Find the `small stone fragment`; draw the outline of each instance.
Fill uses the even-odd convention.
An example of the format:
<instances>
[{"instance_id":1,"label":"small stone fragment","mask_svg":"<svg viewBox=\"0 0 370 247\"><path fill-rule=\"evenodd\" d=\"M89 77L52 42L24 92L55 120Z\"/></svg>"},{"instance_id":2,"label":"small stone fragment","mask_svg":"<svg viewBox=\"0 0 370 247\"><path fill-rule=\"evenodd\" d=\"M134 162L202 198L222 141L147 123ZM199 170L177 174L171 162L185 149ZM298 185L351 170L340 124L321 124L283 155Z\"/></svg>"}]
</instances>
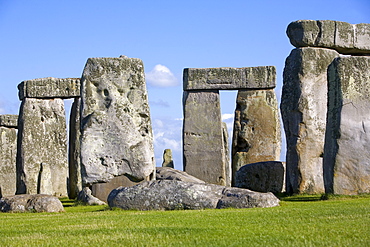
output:
<instances>
[{"instance_id":1,"label":"small stone fragment","mask_svg":"<svg viewBox=\"0 0 370 247\"><path fill-rule=\"evenodd\" d=\"M174 168L174 165L172 157L172 150L170 149L165 149L163 155L163 160L162 167L167 167Z\"/></svg>"}]
</instances>

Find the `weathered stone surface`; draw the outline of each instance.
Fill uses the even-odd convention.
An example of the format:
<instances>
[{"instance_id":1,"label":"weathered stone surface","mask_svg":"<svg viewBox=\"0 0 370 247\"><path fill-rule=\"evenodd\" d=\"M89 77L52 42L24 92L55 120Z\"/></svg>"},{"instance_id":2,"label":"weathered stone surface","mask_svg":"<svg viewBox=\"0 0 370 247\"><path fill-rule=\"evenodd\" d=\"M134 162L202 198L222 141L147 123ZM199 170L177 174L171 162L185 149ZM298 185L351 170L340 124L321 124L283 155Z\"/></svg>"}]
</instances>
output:
<instances>
[{"instance_id":1,"label":"weathered stone surface","mask_svg":"<svg viewBox=\"0 0 370 247\"><path fill-rule=\"evenodd\" d=\"M184 171L206 182L221 185L226 185L226 170L227 162L222 129L219 95L219 91L214 91L203 92L193 91L185 91L183 95L184 118L183 127L183 149L184 159L183 161Z\"/></svg>"},{"instance_id":2,"label":"weathered stone surface","mask_svg":"<svg viewBox=\"0 0 370 247\"><path fill-rule=\"evenodd\" d=\"M19 99L22 100L25 98L71 98L80 96L80 78L58 78L48 77L46 78L42 78L30 80L23 81L18 85L19 95Z\"/></svg>"},{"instance_id":3,"label":"weathered stone surface","mask_svg":"<svg viewBox=\"0 0 370 247\"><path fill-rule=\"evenodd\" d=\"M50 164L51 173L52 195L63 197L67 195L68 164L67 151L67 136L64 104L62 99L45 100L29 98L25 98L22 102L20 110L19 119L18 145L17 162L17 194L36 194L40 183L39 176L41 168L41 164Z\"/></svg>"},{"instance_id":4,"label":"weathered stone surface","mask_svg":"<svg viewBox=\"0 0 370 247\"><path fill-rule=\"evenodd\" d=\"M82 180L80 158L80 102L81 102L80 98L75 98L71 108L70 116L69 129L69 150L68 154L69 164L69 198L76 199L78 192L82 190Z\"/></svg>"},{"instance_id":5,"label":"weathered stone surface","mask_svg":"<svg viewBox=\"0 0 370 247\"><path fill-rule=\"evenodd\" d=\"M150 210L164 210L187 209L224 208L232 207L239 208L264 207L271 207L279 205L279 199L275 197L272 193L261 193L239 188L234 188L211 184L190 183L181 181L169 180L164 180L160 181L150 181L142 183L132 187L120 187L112 191L108 198L108 203L110 207L118 207L123 209Z\"/></svg>"},{"instance_id":6,"label":"weathered stone surface","mask_svg":"<svg viewBox=\"0 0 370 247\"><path fill-rule=\"evenodd\" d=\"M369 151L370 139L370 57L360 57L352 56L350 57L342 57L336 58L329 68L328 73L329 88L328 99L328 117L325 141L324 162L324 173L325 191L328 193L343 194L349 194L370 193L370 155Z\"/></svg>"},{"instance_id":7,"label":"weathered stone surface","mask_svg":"<svg viewBox=\"0 0 370 247\"><path fill-rule=\"evenodd\" d=\"M17 131L15 128L11 128L0 126L0 187L3 195L14 195L16 191L16 164L17 142Z\"/></svg>"},{"instance_id":8,"label":"weathered stone surface","mask_svg":"<svg viewBox=\"0 0 370 247\"><path fill-rule=\"evenodd\" d=\"M17 128L18 126L18 115L13 115L8 114L4 115L0 115L0 126L13 128Z\"/></svg>"},{"instance_id":9,"label":"weathered stone surface","mask_svg":"<svg viewBox=\"0 0 370 247\"><path fill-rule=\"evenodd\" d=\"M281 193L284 189L284 177L285 171L283 162L277 161L268 161L266 162L261 162L250 164L243 166L236 172L235 185L236 187L249 189L254 191L263 192Z\"/></svg>"},{"instance_id":10,"label":"weathered stone surface","mask_svg":"<svg viewBox=\"0 0 370 247\"><path fill-rule=\"evenodd\" d=\"M40 168L39 176L38 181L38 186L37 190L38 194L43 194L52 195L54 194L52 180L52 170L49 164L45 163L41 163Z\"/></svg>"},{"instance_id":11,"label":"weathered stone surface","mask_svg":"<svg viewBox=\"0 0 370 247\"><path fill-rule=\"evenodd\" d=\"M198 183L205 183L205 182L195 177L190 175L183 171L178 170L168 167L156 167L156 180L174 180L187 182Z\"/></svg>"},{"instance_id":12,"label":"weathered stone surface","mask_svg":"<svg viewBox=\"0 0 370 247\"><path fill-rule=\"evenodd\" d=\"M274 90L239 90L237 95L234 125L234 130L232 150L233 156L233 177L235 178L236 172L239 168L247 164L265 161L270 161L279 160L281 148L281 131L278 107L276 96Z\"/></svg>"},{"instance_id":13,"label":"weathered stone surface","mask_svg":"<svg viewBox=\"0 0 370 247\"><path fill-rule=\"evenodd\" d=\"M231 186L232 176L232 168L230 160L229 136L228 131L227 124L224 122L222 122L222 133L225 156L225 186Z\"/></svg>"},{"instance_id":14,"label":"weathered stone surface","mask_svg":"<svg viewBox=\"0 0 370 247\"><path fill-rule=\"evenodd\" d=\"M143 62L139 59L122 56L118 58L89 58L84 69L81 81L81 158L82 179L84 186L100 182L107 182L115 176L126 175L138 180L150 179L154 172L155 167L153 143L153 139L144 73Z\"/></svg>"},{"instance_id":15,"label":"weathered stone surface","mask_svg":"<svg viewBox=\"0 0 370 247\"><path fill-rule=\"evenodd\" d=\"M343 54L370 54L370 24L360 23L362 24L351 24L344 22L325 20L313 21L315 20L301 20L290 23L287 29L287 34L292 45L296 47L321 47L334 49Z\"/></svg>"},{"instance_id":16,"label":"weathered stone surface","mask_svg":"<svg viewBox=\"0 0 370 247\"><path fill-rule=\"evenodd\" d=\"M255 89L259 89L274 88L276 85L276 68L273 66L262 66L258 67L231 68L229 67L213 68L185 68L183 74L183 91L196 90L216 90Z\"/></svg>"},{"instance_id":17,"label":"weathered stone surface","mask_svg":"<svg viewBox=\"0 0 370 247\"><path fill-rule=\"evenodd\" d=\"M327 100L327 69L331 62L339 55L336 51L322 48L298 48L293 50L286 60L284 72L284 81L282 93L281 110L287 142L286 165L287 174L286 189L288 193L324 193L323 174L322 168L325 130L326 126Z\"/></svg>"},{"instance_id":18,"label":"weathered stone surface","mask_svg":"<svg viewBox=\"0 0 370 247\"><path fill-rule=\"evenodd\" d=\"M36 194L32 195L28 194L21 195L16 195L12 196L4 197L0 199L0 211L3 212L65 212L62 204L58 198L53 196L48 195Z\"/></svg>"},{"instance_id":19,"label":"weathered stone surface","mask_svg":"<svg viewBox=\"0 0 370 247\"><path fill-rule=\"evenodd\" d=\"M84 187L78 194L77 199L77 201L79 201L84 203L88 205L106 205L106 203L93 196L91 191L88 187Z\"/></svg>"},{"instance_id":20,"label":"weathered stone surface","mask_svg":"<svg viewBox=\"0 0 370 247\"><path fill-rule=\"evenodd\" d=\"M174 165L172 157L172 150L170 149L165 149L163 155L163 160L162 167L167 167L174 168Z\"/></svg>"}]
</instances>

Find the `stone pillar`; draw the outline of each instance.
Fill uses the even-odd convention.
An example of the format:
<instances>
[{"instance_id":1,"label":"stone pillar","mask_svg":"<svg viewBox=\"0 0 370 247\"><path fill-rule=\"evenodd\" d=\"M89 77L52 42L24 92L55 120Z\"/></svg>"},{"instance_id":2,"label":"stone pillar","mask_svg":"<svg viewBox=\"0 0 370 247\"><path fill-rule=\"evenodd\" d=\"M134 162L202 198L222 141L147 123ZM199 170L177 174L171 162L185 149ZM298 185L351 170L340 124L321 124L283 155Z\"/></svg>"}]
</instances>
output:
<instances>
[{"instance_id":1,"label":"stone pillar","mask_svg":"<svg viewBox=\"0 0 370 247\"><path fill-rule=\"evenodd\" d=\"M227 124L224 122L222 122L222 136L224 148L225 155L225 174L226 186L231 186L232 176L232 169L230 159L230 154L229 139L229 135L227 127Z\"/></svg>"},{"instance_id":2,"label":"stone pillar","mask_svg":"<svg viewBox=\"0 0 370 247\"><path fill-rule=\"evenodd\" d=\"M184 114L183 131L183 159L184 171L191 175L196 177L206 182L221 185L226 185L226 162L225 157L226 153L224 149L223 136L221 117L219 93L217 89L210 91L185 91L183 97Z\"/></svg>"},{"instance_id":3,"label":"stone pillar","mask_svg":"<svg viewBox=\"0 0 370 247\"><path fill-rule=\"evenodd\" d=\"M281 143L281 139L280 120L276 96L273 89L267 90L239 90L237 95L234 125L233 143L232 147L233 161L233 178L235 178L236 173L242 166L253 163L271 161L276 161L280 159Z\"/></svg>"},{"instance_id":4,"label":"stone pillar","mask_svg":"<svg viewBox=\"0 0 370 247\"><path fill-rule=\"evenodd\" d=\"M155 165L153 143L153 138L143 65L140 59L122 56L118 58L88 58L81 80L81 159L82 182L85 187L96 183L107 182L118 176L125 175L136 181L152 179L155 174Z\"/></svg>"},{"instance_id":5,"label":"stone pillar","mask_svg":"<svg viewBox=\"0 0 370 247\"><path fill-rule=\"evenodd\" d=\"M52 194L59 197L67 196L68 165L67 152L67 137L64 104L62 99L46 99L24 98L21 105L19 117L18 147L17 158L17 194L36 194L40 185L39 174L42 169L41 164L46 164L50 165L51 174Z\"/></svg>"},{"instance_id":6,"label":"stone pillar","mask_svg":"<svg viewBox=\"0 0 370 247\"><path fill-rule=\"evenodd\" d=\"M16 191L16 163L17 141L17 123L18 115L0 115L0 192L3 196L7 196L14 195Z\"/></svg>"},{"instance_id":7,"label":"stone pillar","mask_svg":"<svg viewBox=\"0 0 370 247\"><path fill-rule=\"evenodd\" d=\"M172 150L170 149L165 149L163 155L163 160L162 167L167 167L174 168L174 165L172 157Z\"/></svg>"},{"instance_id":8,"label":"stone pillar","mask_svg":"<svg viewBox=\"0 0 370 247\"><path fill-rule=\"evenodd\" d=\"M370 141L370 56L351 56L336 58L329 68L328 75L329 76L328 111L327 126L325 140L324 163L324 173L325 193L344 194L349 195L363 193L370 193L370 153L369 153Z\"/></svg>"},{"instance_id":9,"label":"stone pillar","mask_svg":"<svg viewBox=\"0 0 370 247\"><path fill-rule=\"evenodd\" d=\"M324 193L323 172L322 168L323 164L324 140L326 125L327 101L327 69L333 59L339 55L336 51L322 48L307 48L295 48L286 60L283 77L284 81L282 93L281 108L282 117L285 131L287 145L286 162L286 189L288 193L311 193L313 194Z\"/></svg>"},{"instance_id":10,"label":"stone pillar","mask_svg":"<svg viewBox=\"0 0 370 247\"><path fill-rule=\"evenodd\" d=\"M69 198L75 199L78 194L82 189L81 164L80 166L80 102L81 102L80 98L75 98L71 108L70 116L69 129L69 161Z\"/></svg>"}]
</instances>

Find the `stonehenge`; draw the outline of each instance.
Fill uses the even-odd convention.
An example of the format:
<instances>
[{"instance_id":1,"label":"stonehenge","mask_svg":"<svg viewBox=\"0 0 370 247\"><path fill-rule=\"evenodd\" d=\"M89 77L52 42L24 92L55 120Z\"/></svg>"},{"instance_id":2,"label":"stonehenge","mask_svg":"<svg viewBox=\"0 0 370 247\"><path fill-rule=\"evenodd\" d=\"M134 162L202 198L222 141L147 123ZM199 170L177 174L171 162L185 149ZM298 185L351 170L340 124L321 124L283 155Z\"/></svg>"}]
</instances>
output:
<instances>
[{"instance_id":1,"label":"stonehenge","mask_svg":"<svg viewBox=\"0 0 370 247\"><path fill-rule=\"evenodd\" d=\"M233 68L229 67L211 68L185 68L183 72L183 172L173 170L174 162L170 148L164 151L162 168L156 168L154 156L153 135L143 63L140 59L123 56L112 58L88 58L80 78L58 78L48 77L22 81L18 86L20 104L19 115L0 115L0 197L10 197L16 194L45 194L58 197L78 198L78 194L96 198L107 203L110 192L121 186L130 187L139 183L158 186L164 185L182 187L181 183L169 183L168 179L179 180L191 178L192 183L207 186L220 186L236 193L243 193L229 186L249 188L257 191L279 193L285 191L289 194L314 194L327 193L351 195L370 192L370 156L367 151L370 141L370 24L351 24L343 22L324 20L300 20L289 23L286 33L294 47L285 61L280 109L274 89L276 85L276 67L269 66ZM231 146L226 124L222 122L220 104L220 90L237 90ZM286 138L286 163L280 161L281 138L280 113ZM73 99L70 116L66 117L64 99ZM224 205L233 205L238 202L228 202L225 194ZM186 185L185 187L203 187L200 185ZM158 183L151 180L166 180ZM130 191L136 189L119 189Z\"/></svg>"}]
</instances>

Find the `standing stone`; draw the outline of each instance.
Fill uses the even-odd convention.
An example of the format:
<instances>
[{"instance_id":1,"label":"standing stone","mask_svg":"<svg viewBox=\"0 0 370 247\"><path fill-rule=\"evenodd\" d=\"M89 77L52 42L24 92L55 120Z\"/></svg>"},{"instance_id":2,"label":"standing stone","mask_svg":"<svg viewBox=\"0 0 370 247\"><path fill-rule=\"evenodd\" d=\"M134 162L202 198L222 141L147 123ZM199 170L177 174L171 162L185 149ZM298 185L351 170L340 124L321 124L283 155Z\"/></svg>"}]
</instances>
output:
<instances>
[{"instance_id":1,"label":"standing stone","mask_svg":"<svg viewBox=\"0 0 370 247\"><path fill-rule=\"evenodd\" d=\"M69 198L76 198L78 194L82 189L81 164L80 166L80 104L81 100L78 98L76 98L73 103L71 109L70 115L69 130L69 189Z\"/></svg>"},{"instance_id":2,"label":"standing stone","mask_svg":"<svg viewBox=\"0 0 370 247\"><path fill-rule=\"evenodd\" d=\"M227 125L225 122L222 122L222 131L223 141L225 156L225 170L226 182L225 186L231 186L232 176L232 169L230 159L229 137Z\"/></svg>"},{"instance_id":3,"label":"standing stone","mask_svg":"<svg viewBox=\"0 0 370 247\"><path fill-rule=\"evenodd\" d=\"M41 163L40 168L39 177L37 194L41 194L52 195L53 193L53 189L51 173L51 169L50 165L45 163Z\"/></svg>"},{"instance_id":4,"label":"standing stone","mask_svg":"<svg viewBox=\"0 0 370 247\"><path fill-rule=\"evenodd\" d=\"M52 194L61 197L67 196L68 165L67 150L67 137L64 104L62 99L53 99L47 100L31 98L25 98L22 102L20 110L19 119L18 145L17 160L17 194L36 194L39 186L39 175L41 168L41 164L49 164L51 171Z\"/></svg>"},{"instance_id":5,"label":"standing stone","mask_svg":"<svg viewBox=\"0 0 370 247\"><path fill-rule=\"evenodd\" d=\"M325 193L344 194L350 195L370 192L370 153L369 153L370 141L370 57L360 57L352 56L350 57L342 57L336 58L329 68L328 75L329 86L328 99L328 117L325 141L324 164L324 173Z\"/></svg>"},{"instance_id":6,"label":"standing stone","mask_svg":"<svg viewBox=\"0 0 370 247\"><path fill-rule=\"evenodd\" d=\"M287 142L286 165L286 189L288 193L324 193L323 172L323 158L324 140L326 125L327 99L327 70L330 63L339 55L336 51L322 48L298 48L293 50L286 60L284 72L284 81L282 93L281 110Z\"/></svg>"},{"instance_id":7,"label":"standing stone","mask_svg":"<svg viewBox=\"0 0 370 247\"><path fill-rule=\"evenodd\" d=\"M152 178L155 167L152 130L145 80L143 62L139 59L122 56L118 58L89 58L84 69L81 81L81 165L83 184L85 186L101 182L108 182L116 176L125 175L136 181Z\"/></svg>"},{"instance_id":8,"label":"standing stone","mask_svg":"<svg viewBox=\"0 0 370 247\"><path fill-rule=\"evenodd\" d=\"M183 132L183 150L184 158L183 163L185 172L209 183L222 185L226 185L226 161L226 153L224 145L221 117L219 94L218 90L204 92L200 91L184 91L183 98L184 113Z\"/></svg>"},{"instance_id":9,"label":"standing stone","mask_svg":"<svg viewBox=\"0 0 370 247\"><path fill-rule=\"evenodd\" d=\"M236 173L239 168L247 164L259 162L280 160L281 140L280 120L276 96L274 90L238 90L237 103L235 113L234 130L232 150L233 156L233 178L235 178Z\"/></svg>"},{"instance_id":10,"label":"standing stone","mask_svg":"<svg viewBox=\"0 0 370 247\"><path fill-rule=\"evenodd\" d=\"M174 168L174 165L172 157L172 150L170 149L165 149L163 155L163 160L162 167L167 167Z\"/></svg>"},{"instance_id":11,"label":"standing stone","mask_svg":"<svg viewBox=\"0 0 370 247\"><path fill-rule=\"evenodd\" d=\"M0 115L0 194L7 196L14 195L16 191L16 163L17 141L17 123L18 115Z\"/></svg>"}]
</instances>

